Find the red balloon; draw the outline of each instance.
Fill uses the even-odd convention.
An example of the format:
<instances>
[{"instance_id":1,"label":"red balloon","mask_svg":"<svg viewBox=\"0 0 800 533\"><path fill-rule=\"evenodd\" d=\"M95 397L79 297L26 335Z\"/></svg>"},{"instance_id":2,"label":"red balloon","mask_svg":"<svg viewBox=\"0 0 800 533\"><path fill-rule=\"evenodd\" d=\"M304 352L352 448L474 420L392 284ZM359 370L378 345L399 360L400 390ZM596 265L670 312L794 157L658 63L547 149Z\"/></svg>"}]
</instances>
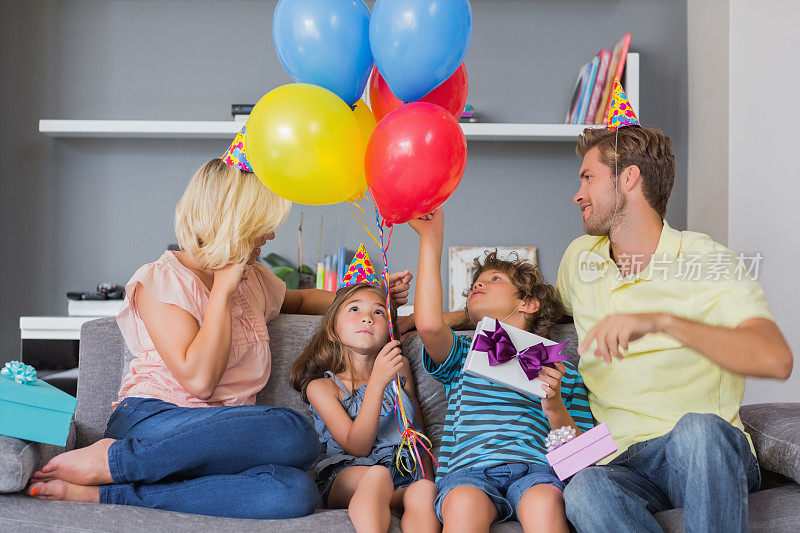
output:
<instances>
[{"instance_id":1,"label":"red balloon","mask_svg":"<svg viewBox=\"0 0 800 533\"><path fill-rule=\"evenodd\" d=\"M387 115L378 125L368 143L365 158L365 170L367 182L372 198L386 222L399 224L421 216L432 211L443 203L458 186L465 170L467 151L466 138L458 123L447 111L436 105L424 102L414 102L403 106Z\"/></svg>"},{"instance_id":2,"label":"red balloon","mask_svg":"<svg viewBox=\"0 0 800 533\"><path fill-rule=\"evenodd\" d=\"M444 108L458 120L461 116L465 107L468 93L468 85L467 72L463 62L453 75L419 101L433 103ZM370 82L369 96L370 100L370 106L376 118L379 122L392 111L402 106L403 102L392 93L380 72L374 67Z\"/></svg>"}]
</instances>

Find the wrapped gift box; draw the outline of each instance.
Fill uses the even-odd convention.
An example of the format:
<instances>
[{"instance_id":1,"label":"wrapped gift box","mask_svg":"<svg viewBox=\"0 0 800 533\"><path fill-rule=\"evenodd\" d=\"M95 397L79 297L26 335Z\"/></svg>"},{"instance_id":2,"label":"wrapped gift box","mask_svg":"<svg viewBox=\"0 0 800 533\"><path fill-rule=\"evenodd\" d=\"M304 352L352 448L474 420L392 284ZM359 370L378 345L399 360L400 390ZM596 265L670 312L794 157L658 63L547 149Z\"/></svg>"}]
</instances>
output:
<instances>
[{"instance_id":1,"label":"wrapped gift box","mask_svg":"<svg viewBox=\"0 0 800 533\"><path fill-rule=\"evenodd\" d=\"M546 454L546 458L555 472L561 480L565 480L581 470L593 465L602 459L617 451L617 447L606 424L601 424L580 435Z\"/></svg>"},{"instance_id":2,"label":"wrapped gift box","mask_svg":"<svg viewBox=\"0 0 800 533\"><path fill-rule=\"evenodd\" d=\"M521 351L532 346L542 343L546 346L556 345L556 342L498 321L492 318L484 317L478 324L464 367L464 372L485 378L493 382L502 384L524 394L544 398L546 394L543 388L543 382L538 379L529 379L515 357L508 361L492 366L489 361L487 352L475 349L478 336L484 332L494 332L499 324L510 338L516 350Z\"/></svg>"},{"instance_id":3,"label":"wrapped gift box","mask_svg":"<svg viewBox=\"0 0 800 533\"><path fill-rule=\"evenodd\" d=\"M19 383L0 375L0 435L61 446L66 445L71 420L76 407L77 399L41 380L26 384Z\"/></svg>"}]
</instances>

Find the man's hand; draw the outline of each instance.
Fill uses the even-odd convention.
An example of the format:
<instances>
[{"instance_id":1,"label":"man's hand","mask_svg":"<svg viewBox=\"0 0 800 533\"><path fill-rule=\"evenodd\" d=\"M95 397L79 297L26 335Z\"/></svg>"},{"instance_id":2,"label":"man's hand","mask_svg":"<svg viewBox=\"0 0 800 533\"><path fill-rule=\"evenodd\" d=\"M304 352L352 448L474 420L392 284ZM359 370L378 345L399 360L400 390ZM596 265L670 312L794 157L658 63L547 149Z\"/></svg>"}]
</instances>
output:
<instances>
[{"instance_id":1,"label":"man's hand","mask_svg":"<svg viewBox=\"0 0 800 533\"><path fill-rule=\"evenodd\" d=\"M422 237L429 236L438 238L439 240L443 240L444 216L440 206L433 211L416 219L411 220L407 223Z\"/></svg>"},{"instance_id":2,"label":"man's hand","mask_svg":"<svg viewBox=\"0 0 800 533\"><path fill-rule=\"evenodd\" d=\"M410 287L410 283L413 278L413 276L409 270L399 271L388 275L389 290L390 296L397 307L405 304L408 302L408 296Z\"/></svg>"},{"instance_id":3,"label":"man's hand","mask_svg":"<svg viewBox=\"0 0 800 533\"><path fill-rule=\"evenodd\" d=\"M621 350L627 350L629 343L639 339L650 333L665 333L670 315L663 313L645 313L643 314L621 314L609 315L592 328L578 348L579 355L583 356L593 341L597 341L597 347L594 353L595 357L601 357L609 364L612 360L612 356L622 360Z\"/></svg>"}]
</instances>

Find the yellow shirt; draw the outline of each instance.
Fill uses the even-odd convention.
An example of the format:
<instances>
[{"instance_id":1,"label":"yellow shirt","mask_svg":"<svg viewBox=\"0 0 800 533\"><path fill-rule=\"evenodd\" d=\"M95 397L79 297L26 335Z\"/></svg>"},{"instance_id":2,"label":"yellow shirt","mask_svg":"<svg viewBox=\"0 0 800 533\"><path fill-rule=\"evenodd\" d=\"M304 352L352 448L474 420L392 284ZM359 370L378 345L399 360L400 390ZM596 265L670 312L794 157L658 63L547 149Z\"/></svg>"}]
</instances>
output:
<instances>
[{"instance_id":1,"label":"yellow shirt","mask_svg":"<svg viewBox=\"0 0 800 533\"><path fill-rule=\"evenodd\" d=\"M712 325L734 327L749 319L760 317L773 320L763 290L754 279L762 256L738 255L703 234L672 229L665 220L657 249L650 263L638 275L622 276L610 254L609 237L582 236L573 241L564 254L559 269L556 288L568 313L573 316L579 339L583 340L588 331L607 315L663 312ZM579 369L589 392L590 406L596 421L607 424L619 448L618 453L601 462L606 463L635 443L662 436L672 430L679 419L687 413L714 413L744 431L738 414L745 388L745 377L728 371L666 334L650 334L629 344L622 360L615 359L609 364L593 355L594 344L580 360ZM629 261L644 263L644 258L623 258Z\"/></svg>"}]
</instances>

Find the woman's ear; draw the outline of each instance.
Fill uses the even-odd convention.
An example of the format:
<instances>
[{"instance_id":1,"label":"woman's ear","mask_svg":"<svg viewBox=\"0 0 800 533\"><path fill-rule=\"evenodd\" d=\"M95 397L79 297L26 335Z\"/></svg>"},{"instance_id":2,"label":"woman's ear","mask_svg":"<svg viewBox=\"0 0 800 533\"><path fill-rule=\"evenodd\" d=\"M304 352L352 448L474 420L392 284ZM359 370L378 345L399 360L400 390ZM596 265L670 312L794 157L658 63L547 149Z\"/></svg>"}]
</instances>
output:
<instances>
[{"instance_id":1,"label":"woman's ear","mask_svg":"<svg viewBox=\"0 0 800 533\"><path fill-rule=\"evenodd\" d=\"M541 307L540 301L534 298L532 298L523 301L520 307L520 311L530 314L535 314Z\"/></svg>"}]
</instances>

